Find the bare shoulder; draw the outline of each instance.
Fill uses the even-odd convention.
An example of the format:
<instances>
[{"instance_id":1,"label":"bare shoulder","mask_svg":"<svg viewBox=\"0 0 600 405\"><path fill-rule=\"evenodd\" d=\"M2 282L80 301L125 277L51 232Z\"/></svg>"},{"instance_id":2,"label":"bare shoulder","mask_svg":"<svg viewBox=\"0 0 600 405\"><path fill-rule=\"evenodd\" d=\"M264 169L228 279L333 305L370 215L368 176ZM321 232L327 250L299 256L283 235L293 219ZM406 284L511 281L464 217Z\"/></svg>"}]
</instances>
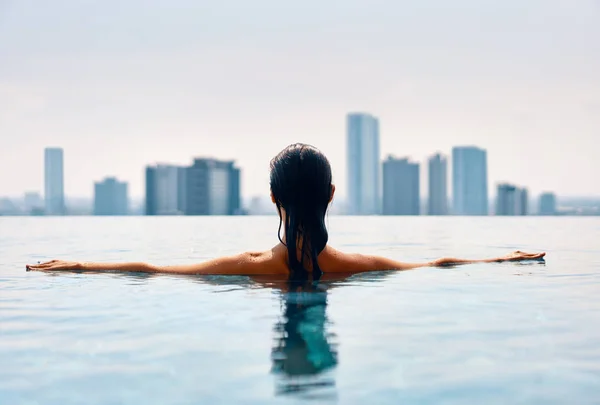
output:
<instances>
[{"instance_id":1,"label":"bare shoulder","mask_svg":"<svg viewBox=\"0 0 600 405\"><path fill-rule=\"evenodd\" d=\"M357 253L348 253L337 250L328 246L319 258L319 263L325 272L357 272L373 270L377 269L376 262L373 257Z\"/></svg>"},{"instance_id":2,"label":"bare shoulder","mask_svg":"<svg viewBox=\"0 0 600 405\"><path fill-rule=\"evenodd\" d=\"M256 251L244 252L231 258L236 261L244 268L244 272L250 274L287 274L288 272L285 260L281 259L273 250L266 251Z\"/></svg>"},{"instance_id":3,"label":"bare shoulder","mask_svg":"<svg viewBox=\"0 0 600 405\"><path fill-rule=\"evenodd\" d=\"M426 263L418 264L404 263L387 258L378 256L355 253L345 253L328 246L324 251L323 257L319 256L319 262L325 272L360 272L384 270L406 270L429 265Z\"/></svg>"}]
</instances>

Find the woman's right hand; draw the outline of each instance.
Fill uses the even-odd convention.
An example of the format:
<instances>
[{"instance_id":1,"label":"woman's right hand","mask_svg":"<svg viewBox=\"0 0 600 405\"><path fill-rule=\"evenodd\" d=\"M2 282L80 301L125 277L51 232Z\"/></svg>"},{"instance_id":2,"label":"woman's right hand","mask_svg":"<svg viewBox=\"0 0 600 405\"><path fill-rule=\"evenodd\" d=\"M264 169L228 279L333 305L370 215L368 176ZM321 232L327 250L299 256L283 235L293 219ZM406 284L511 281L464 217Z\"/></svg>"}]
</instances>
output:
<instances>
[{"instance_id":1,"label":"woman's right hand","mask_svg":"<svg viewBox=\"0 0 600 405\"><path fill-rule=\"evenodd\" d=\"M49 271L74 270L78 270L82 269L82 264L78 262L65 261L59 260L52 260L47 262L30 265L26 265L26 270L29 271L33 270L38 271Z\"/></svg>"}]
</instances>

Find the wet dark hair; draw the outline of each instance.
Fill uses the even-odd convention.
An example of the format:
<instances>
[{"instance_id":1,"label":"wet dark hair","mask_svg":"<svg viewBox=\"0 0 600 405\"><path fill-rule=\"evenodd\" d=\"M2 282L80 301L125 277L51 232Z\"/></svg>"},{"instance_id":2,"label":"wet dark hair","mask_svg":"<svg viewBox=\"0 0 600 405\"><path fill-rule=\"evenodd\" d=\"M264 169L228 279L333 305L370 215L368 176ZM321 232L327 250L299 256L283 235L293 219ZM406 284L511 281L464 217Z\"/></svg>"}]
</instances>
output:
<instances>
[{"instance_id":1,"label":"wet dark hair","mask_svg":"<svg viewBox=\"0 0 600 405\"><path fill-rule=\"evenodd\" d=\"M270 186L280 217L278 235L280 242L287 246L289 267L291 280L302 281L308 280L311 275L304 263L309 263L312 270L312 280L318 280L322 273L317 261L317 257L326 246L328 239L328 234L325 224L325 217L332 193L332 177L331 168L328 160L318 149L309 145L297 143L287 147L271 160L270 167ZM284 225L286 241L282 241L281 232L282 223ZM285 225L283 222L282 207L285 212ZM301 253L299 259L296 251L299 246Z\"/></svg>"}]
</instances>

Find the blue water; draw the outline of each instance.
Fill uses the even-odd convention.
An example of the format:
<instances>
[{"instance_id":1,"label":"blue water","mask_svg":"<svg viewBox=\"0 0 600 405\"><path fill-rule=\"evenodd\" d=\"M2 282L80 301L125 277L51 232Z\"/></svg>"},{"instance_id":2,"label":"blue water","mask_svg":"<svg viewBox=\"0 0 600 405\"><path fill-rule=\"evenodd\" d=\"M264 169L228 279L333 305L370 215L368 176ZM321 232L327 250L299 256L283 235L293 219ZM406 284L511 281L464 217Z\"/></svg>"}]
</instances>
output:
<instances>
[{"instance_id":1,"label":"blue water","mask_svg":"<svg viewBox=\"0 0 600 405\"><path fill-rule=\"evenodd\" d=\"M340 249L385 255L405 261L421 261L447 255L470 258L497 256L516 249L548 252L546 264L484 264L451 269L435 269L367 274L320 285L313 291L286 293L286 283L242 277L196 277L153 275L53 273L24 272L25 263L56 258L95 261L148 261L159 264L188 263L240 251L270 248L276 241L276 217L193 218L77 218L0 218L0 404L256 404L331 403L354 404L600 404L600 218L390 218L330 217L330 243Z\"/></svg>"}]
</instances>

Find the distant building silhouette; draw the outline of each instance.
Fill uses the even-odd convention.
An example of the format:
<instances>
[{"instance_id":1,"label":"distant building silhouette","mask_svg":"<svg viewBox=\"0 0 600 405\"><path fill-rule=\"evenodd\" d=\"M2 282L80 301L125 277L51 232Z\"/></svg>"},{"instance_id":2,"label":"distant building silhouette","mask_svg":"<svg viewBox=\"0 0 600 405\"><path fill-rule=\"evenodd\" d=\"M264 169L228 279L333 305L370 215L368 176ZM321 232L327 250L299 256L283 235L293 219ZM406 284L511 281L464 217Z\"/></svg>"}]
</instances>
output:
<instances>
[{"instance_id":1,"label":"distant building silhouette","mask_svg":"<svg viewBox=\"0 0 600 405\"><path fill-rule=\"evenodd\" d=\"M146 207L145 211L146 215L175 215L185 213L185 205L186 199L185 195L186 189L186 168L180 166L159 164L159 165L146 167L146 193L145 200Z\"/></svg>"},{"instance_id":2,"label":"distant building silhouette","mask_svg":"<svg viewBox=\"0 0 600 405\"><path fill-rule=\"evenodd\" d=\"M157 205L156 178L156 168L151 166L147 166L145 172L145 215L158 215Z\"/></svg>"},{"instance_id":3,"label":"distant building silhouette","mask_svg":"<svg viewBox=\"0 0 600 405\"><path fill-rule=\"evenodd\" d=\"M453 178L453 214L458 215L488 215L488 191L487 168L487 152L483 149L471 146L455 147L452 152Z\"/></svg>"},{"instance_id":4,"label":"distant building silhouette","mask_svg":"<svg viewBox=\"0 0 600 405\"><path fill-rule=\"evenodd\" d=\"M408 159L399 159L389 156L383 163L383 215L419 215L420 211L420 187L419 164L410 162Z\"/></svg>"},{"instance_id":5,"label":"distant building silhouette","mask_svg":"<svg viewBox=\"0 0 600 405\"><path fill-rule=\"evenodd\" d=\"M447 202L448 204L447 183L447 159L439 153L429 158L428 163L428 200L427 211L428 215L447 215L448 211Z\"/></svg>"},{"instance_id":6,"label":"distant building silhouette","mask_svg":"<svg viewBox=\"0 0 600 405\"><path fill-rule=\"evenodd\" d=\"M119 182L115 177L109 177L100 182L96 182L94 189L94 215L110 215L114 216L123 215L127 215L129 211L128 192L128 185L124 182Z\"/></svg>"},{"instance_id":7,"label":"distant building silhouette","mask_svg":"<svg viewBox=\"0 0 600 405\"><path fill-rule=\"evenodd\" d=\"M506 184L500 184L497 188L497 200L496 205L495 214L501 216L507 216L515 215L516 201L516 187L512 185Z\"/></svg>"},{"instance_id":8,"label":"distant building silhouette","mask_svg":"<svg viewBox=\"0 0 600 405\"><path fill-rule=\"evenodd\" d=\"M240 178L240 170L235 165L233 161L222 161L214 159L205 159L195 159L193 165L187 168L186 173L186 192L185 215L234 215L241 213Z\"/></svg>"},{"instance_id":9,"label":"distant building silhouette","mask_svg":"<svg viewBox=\"0 0 600 405\"><path fill-rule=\"evenodd\" d=\"M45 215L64 215L66 212L65 206L64 183L64 158L63 149L59 148L46 148L44 152L44 166L45 170L44 177L44 185Z\"/></svg>"},{"instance_id":10,"label":"distant building silhouette","mask_svg":"<svg viewBox=\"0 0 600 405\"><path fill-rule=\"evenodd\" d=\"M241 172L239 168L234 165L234 162L232 162L229 171L229 180L228 211L228 215L233 215L242 214L242 206L241 199L242 201L241 190Z\"/></svg>"},{"instance_id":11,"label":"distant building silhouette","mask_svg":"<svg viewBox=\"0 0 600 405\"><path fill-rule=\"evenodd\" d=\"M528 200L529 196L528 191L526 188L519 188L517 191L517 208L516 210L518 215L524 216L529 215L529 205Z\"/></svg>"},{"instance_id":12,"label":"distant building silhouette","mask_svg":"<svg viewBox=\"0 0 600 405\"><path fill-rule=\"evenodd\" d=\"M379 214L381 210L380 163L379 123L377 118L369 114L359 113L352 113L347 115L347 159L348 181L348 213L354 215L372 215Z\"/></svg>"},{"instance_id":13,"label":"distant building silhouette","mask_svg":"<svg viewBox=\"0 0 600 405\"><path fill-rule=\"evenodd\" d=\"M38 192L26 192L23 199L24 209L26 213L43 213L44 209L44 201L41 196Z\"/></svg>"},{"instance_id":14,"label":"distant building silhouette","mask_svg":"<svg viewBox=\"0 0 600 405\"><path fill-rule=\"evenodd\" d=\"M538 214L548 216L557 215L556 202L556 198L555 194L548 192L541 194L539 201L539 207Z\"/></svg>"},{"instance_id":15,"label":"distant building silhouette","mask_svg":"<svg viewBox=\"0 0 600 405\"><path fill-rule=\"evenodd\" d=\"M517 187L513 185L504 183L497 186L497 194L495 214L501 216L513 216L518 215L520 216L528 214L528 193L526 189Z\"/></svg>"}]
</instances>

